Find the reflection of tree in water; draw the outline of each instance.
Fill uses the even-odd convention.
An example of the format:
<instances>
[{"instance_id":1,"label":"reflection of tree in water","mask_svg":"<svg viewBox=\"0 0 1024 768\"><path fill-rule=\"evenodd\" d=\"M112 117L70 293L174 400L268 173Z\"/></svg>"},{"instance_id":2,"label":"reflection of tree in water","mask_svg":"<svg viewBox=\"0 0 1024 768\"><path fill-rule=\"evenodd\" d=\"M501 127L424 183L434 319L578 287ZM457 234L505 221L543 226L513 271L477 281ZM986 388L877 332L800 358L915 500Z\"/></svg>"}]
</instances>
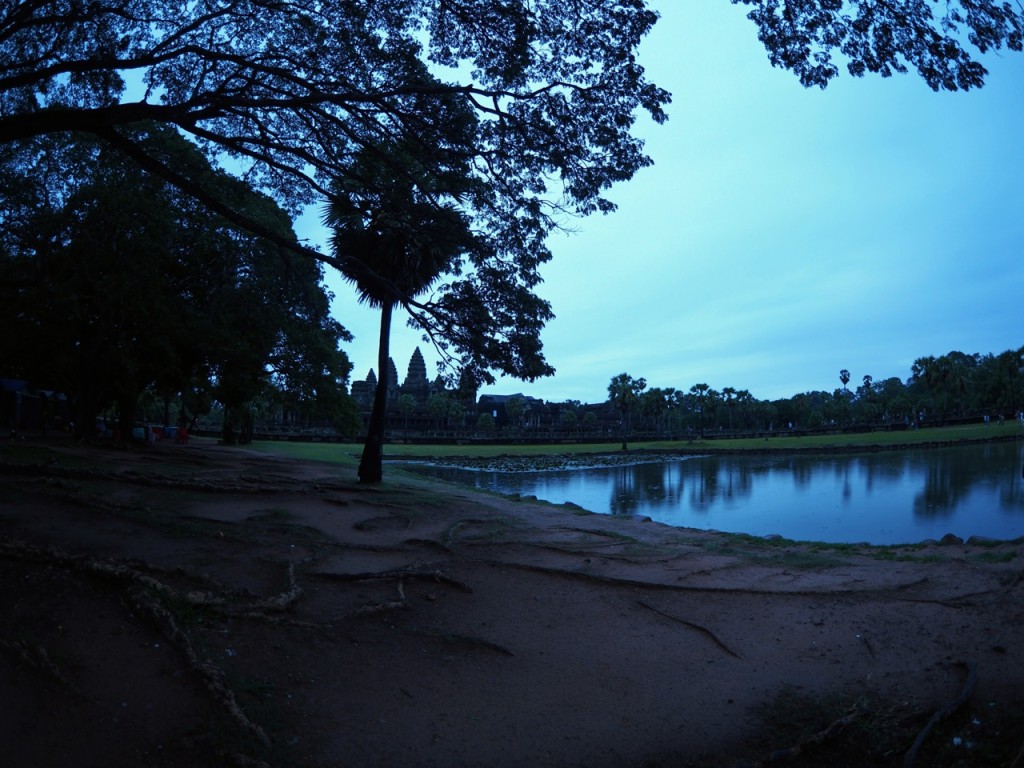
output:
<instances>
[{"instance_id":1,"label":"reflection of tree in water","mask_svg":"<svg viewBox=\"0 0 1024 768\"><path fill-rule=\"evenodd\" d=\"M753 481L756 471L750 462L738 461L733 457L723 458L716 456L709 456L678 463L680 492L685 485L689 485L689 504L696 512L708 512L716 502L725 502L750 496L753 488Z\"/></svg>"},{"instance_id":2,"label":"reflection of tree in water","mask_svg":"<svg viewBox=\"0 0 1024 768\"><path fill-rule=\"evenodd\" d=\"M719 493L718 473L721 462L717 457L708 457L690 462L695 464L691 473L689 493L690 506L697 512L708 512Z\"/></svg>"},{"instance_id":3,"label":"reflection of tree in water","mask_svg":"<svg viewBox=\"0 0 1024 768\"><path fill-rule=\"evenodd\" d=\"M1015 511L1019 511L1024 512L1024 479L1017 473L1015 473L1015 481L1003 484L999 490L999 496L1002 506L1008 508L1015 508Z\"/></svg>"},{"instance_id":4,"label":"reflection of tree in water","mask_svg":"<svg viewBox=\"0 0 1024 768\"><path fill-rule=\"evenodd\" d=\"M799 488L806 488L812 481L816 468L816 462L812 458L805 456L793 456L788 459L785 467L781 468L792 474L794 485Z\"/></svg>"},{"instance_id":5,"label":"reflection of tree in water","mask_svg":"<svg viewBox=\"0 0 1024 768\"><path fill-rule=\"evenodd\" d=\"M669 463L650 463L614 467L611 474L612 480L611 498L609 506L612 515L632 515L640 504L652 509L677 503L678 494L673 486Z\"/></svg>"},{"instance_id":6,"label":"reflection of tree in water","mask_svg":"<svg viewBox=\"0 0 1024 768\"><path fill-rule=\"evenodd\" d=\"M999 496L1002 506L1017 511L1024 512L1024 445L1014 449L1012 458L1009 462L1008 480L1000 484L999 491Z\"/></svg>"},{"instance_id":7,"label":"reflection of tree in water","mask_svg":"<svg viewBox=\"0 0 1024 768\"><path fill-rule=\"evenodd\" d=\"M960 449L889 451L859 455L761 457L709 456L669 463L622 467L613 494L612 511L621 514L630 514L645 506L653 512L660 507L676 507L685 501L695 513L709 513L715 505L753 497L755 481L774 476L790 477L797 488L811 488L830 475L836 480L843 499L850 502L879 488L883 492L877 503L893 504L885 492L911 478L923 478L923 488L914 501L914 513L920 517L948 516L974 491L985 489L1008 511L1024 510L1024 481L1021 477L1024 447L1016 443L996 443L984 446L966 446Z\"/></svg>"},{"instance_id":8,"label":"reflection of tree in water","mask_svg":"<svg viewBox=\"0 0 1024 768\"><path fill-rule=\"evenodd\" d=\"M967 460L962 461L941 456L938 451L924 452L924 488L914 497L913 508L915 516L932 518L950 516L961 501L966 498L971 490L972 484L982 479Z\"/></svg>"},{"instance_id":9,"label":"reflection of tree in water","mask_svg":"<svg viewBox=\"0 0 1024 768\"><path fill-rule=\"evenodd\" d=\"M890 451L857 457L855 460L865 479L865 489L869 492L873 490L876 482L887 482L891 484L900 481L906 474L910 465L910 454L903 452L898 453Z\"/></svg>"},{"instance_id":10,"label":"reflection of tree in water","mask_svg":"<svg viewBox=\"0 0 1024 768\"><path fill-rule=\"evenodd\" d=\"M748 495L755 478L781 477L783 480L790 479L796 488L805 488L811 485L816 473L821 472L823 465L820 458L809 456L791 454L787 455L752 457L732 457L732 461L741 467L746 487L744 495Z\"/></svg>"},{"instance_id":11,"label":"reflection of tree in water","mask_svg":"<svg viewBox=\"0 0 1024 768\"><path fill-rule=\"evenodd\" d=\"M924 489L915 496L913 507L915 516L932 518L941 517L949 517L968 489L962 472L951 466L937 467L930 464L926 472Z\"/></svg>"},{"instance_id":12,"label":"reflection of tree in water","mask_svg":"<svg viewBox=\"0 0 1024 768\"><path fill-rule=\"evenodd\" d=\"M448 467L434 468L431 474L499 493L535 494L544 499L549 481L564 474L572 479L580 502L600 508L602 499L611 498L606 511L616 515L649 514L654 518L677 523L694 515L707 515L726 507L739 518L758 510L802 503L800 493L809 490L814 503L833 504L839 492L848 495L851 513L858 510L874 515L892 514L894 525L912 515L923 525L957 516L989 515L995 511L1016 521L1024 514L1024 480L1021 476L1024 442L1008 442L948 448L883 451L837 456L809 455L708 456L629 466L549 473L513 472L468 472ZM564 489L566 482L553 484Z\"/></svg>"},{"instance_id":13,"label":"reflection of tree in water","mask_svg":"<svg viewBox=\"0 0 1024 768\"><path fill-rule=\"evenodd\" d=\"M1024 445L1017 445L1007 446L1005 459L1001 462L998 480L998 490L1000 501L1003 507L1016 511L1024 512Z\"/></svg>"},{"instance_id":14,"label":"reflection of tree in water","mask_svg":"<svg viewBox=\"0 0 1024 768\"><path fill-rule=\"evenodd\" d=\"M842 456L836 456L826 459L820 459L815 462L816 469L820 470L823 476L831 470L834 482L840 489L840 498L845 503L849 503L852 497L852 488L850 482L852 458Z\"/></svg>"},{"instance_id":15,"label":"reflection of tree in water","mask_svg":"<svg viewBox=\"0 0 1024 768\"><path fill-rule=\"evenodd\" d=\"M707 511L714 502L751 496L755 471L748 462L738 462L733 458L703 457L673 462L630 465L613 468L611 475L613 481L609 507L612 514L625 515L634 514L640 506L647 513L662 508L679 507L682 503L685 488L689 488L689 503L696 511Z\"/></svg>"}]
</instances>

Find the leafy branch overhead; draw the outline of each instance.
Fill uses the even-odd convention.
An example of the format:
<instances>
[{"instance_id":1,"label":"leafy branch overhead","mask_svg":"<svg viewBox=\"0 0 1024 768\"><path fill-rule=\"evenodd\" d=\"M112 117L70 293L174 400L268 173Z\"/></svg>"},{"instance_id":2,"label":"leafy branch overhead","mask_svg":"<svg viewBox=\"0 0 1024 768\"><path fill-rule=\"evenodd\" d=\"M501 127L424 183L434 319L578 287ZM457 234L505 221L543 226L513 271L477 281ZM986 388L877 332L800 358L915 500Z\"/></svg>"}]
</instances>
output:
<instances>
[{"instance_id":1,"label":"leafy branch overhead","mask_svg":"<svg viewBox=\"0 0 1024 768\"><path fill-rule=\"evenodd\" d=\"M641 3L602 2L569 8L554 0L528 4L475 0L440 3L412 0L383 3L246 0L176 3L154 0L91 4L70 12L66 2L38 0L12 7L0 21L2 46L0 142L63 131L106 132L144 119L173 124L211 152L234 159L253 180L295 209L325 198L357 149L386 143L394 137L445 133L443 102L456 96L483 117L470 144L455 149L473 156L476 173L495 182L499 197L516 210L545 194L552 179L561 179L564 201L580 212L611 207L600 195L614 181L624 179L649 162L628 130L641 108L660 121L668 94L647 83L632 53L657 17Z\"/></svg>"},{"instance_id":2,"label":"leafy branch overhead","mask_svg":"<svg viewBox=\"0 0 1024 768\"><path fill-rule=\"evenodd\" d=\"M824 87L840 73L832 54L842 56L851 75L877 74L884 77L915 70L933 90L965 90L983 86L987 71L965 44L982 54L1003 48L1020 52L1024 41L1024 7L1018 4L971 0L953 0L941 3L925 0L731 0L751 7L748 17L758 26L760 38L773 65L794 71L804 85Z\"/></svg>"},{"instance_id":3,"label":"leafy branch overhead","mask_svg":"<svg viewBox=\"0 0 1024 768\"><path fill-rule=\"evenodd\" d=\"M133 136L133 127L145 122L169 125L201 149L212 163L272 197L291 215L332 198L339 183L352 182L353 158L401 143L417 163L395 163L400 170L426 163L435 175L457 167L475 182L453 203L485 246L451 267L438 294L422 301L403 295L414 321L449 357L484 382L493 370L529 379L549 374L538 336L552 309L535 295L541 265L550 258L545 238L569 216L613 211L607 191L652 162L633 128L642 115L661 124L670 95L648 80L637 56L640 43L659 17L644 0L387 0L195 0L103 0L86 4L70 0L5 0L0 6L0 168L5 178L18 175L20 149L47 135L91 133L207 208L273 243L346 270L346 256L297 243L226 199L217 187L179 172ZM990 0L732 0L745 5L773 64L792 70L805 85L823 86L838 74L840 57L853 75L917 71L932 88L954 90L981 86L986 72L974 53L1021 49L1024 9Z\"/></svg>"},{"instance_id":4,"label":"leafy branch overhead","mask_svg":"<svg viewBox=\"0 0 1024 768\"><path fill-rule=\"evenodd\" d=\"M436 167L463 164L477 181L476 192L459 200L460 208L490 245L489 256L480 258L452 295L471 288L474 295L510 289L529 298L539 326L551 311L529 291L540 281L537 269L549 256L543 237L563 216L612 209L605 190L651 162L630 130L640 111L661 123L669 94L647 82L633 53L657 18L643 3L600 2L574 8L552 0L532 4L474 0L438 3L416 0L383 3L244 0L174 3L158 0L73 5L57 0L37 0L10 8L0 19L0 143L7 144L52 133L94 133L226 218L286 247L296 248L203 185L181 175L132 139L126 128L143 120L173 125L221 165L272 196L292 214L331 197L338 179L351 179L352 157L399 140L413 142ZM428 333L440 333L470 368L486 369L487 345L461 323L467 319L446 299L417 308ZM515 361L538 343L524 346L500 370L529 375L551 370L531 360L525 368ZM449 118L458 109L477 116L456 136ZM345 258L298 245L308 255L343 268ZM480 330L516 336L506 321L501 330L492 322Z\"/></svg>"}]
</instances>

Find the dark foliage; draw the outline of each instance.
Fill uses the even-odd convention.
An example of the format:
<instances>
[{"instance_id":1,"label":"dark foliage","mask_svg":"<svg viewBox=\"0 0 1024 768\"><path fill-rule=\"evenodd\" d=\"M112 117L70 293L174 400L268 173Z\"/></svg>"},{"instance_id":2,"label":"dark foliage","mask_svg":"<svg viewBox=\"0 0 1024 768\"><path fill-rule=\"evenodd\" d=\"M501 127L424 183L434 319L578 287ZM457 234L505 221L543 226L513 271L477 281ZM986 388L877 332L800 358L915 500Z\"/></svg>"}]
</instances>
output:
<instances>
[{"instance_id":1,"label":"dark foliage","mask_svg":"<svg viewBox=\"0 0 1024 768\"><path fill-rule=\"evenodd\" d=\"M329 315L320 266L236 228L109 148L80 138L71 142L37 139L38 153L22 152L18 159L31 182L8 190L2 197L7 210L24 211L24 226L8 230L7 249L0 258L0 316L11 331L0 343L5 371L73 395L77 401L77 426L87 437L99 409L118 401L125 434L131 428L138 395L146 388L166 397L186 397L194 408L213 397L229 408L238 408L275 388L297 403L338 401L350 366L337 344L348 335ZM132 138L187 176L201 179L224 198L285 237L292 235L288 218L272 200L248 189L244 183L214 171L195 149L169 129L151 126L137 130ZM61 157L62 179L48 172L43 164L51 157Z\"/></svg>"}]
</instances>

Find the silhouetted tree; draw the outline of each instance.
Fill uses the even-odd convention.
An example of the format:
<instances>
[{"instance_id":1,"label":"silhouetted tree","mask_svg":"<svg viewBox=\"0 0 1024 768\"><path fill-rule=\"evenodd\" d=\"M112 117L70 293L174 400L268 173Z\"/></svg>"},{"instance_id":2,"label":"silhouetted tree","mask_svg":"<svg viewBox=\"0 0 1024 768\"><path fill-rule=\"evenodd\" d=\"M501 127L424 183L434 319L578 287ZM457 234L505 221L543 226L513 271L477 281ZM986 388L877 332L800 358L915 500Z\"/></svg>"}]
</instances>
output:
<instances>
[{"instance_id":1,"label":"silhouetted tree","mask_svg":"<svg viewBox=\"0 0 1024 768\"><path fill-rule=\"evenodd\" d=\"M344 407L349 362L337 345L348 336L330 314L319 263L303 259L292 262L276 244L242 231L101 143L51 138L37 142L50 150L39 158L39 192L21 235L11 236L0 256L0 321L8 331L0 340L0 354L44 386L64 390L77 401L76 427L81 437L91 436L97 412L115 400L119 407L121 435L130 437L140 393L151 388L168 400L177 396L190 401L193 415L213 398L236 410L271 389L293 403L336 413ZM138 125L132 137L188 177L202 177L226 199L284 237L291 233L290 220L276 203L236 179L213 171L199 151L165 126ZM51 178L44 169L53 158L61 158L62 178Z\"/></svg>"},{"instance_id":2,"label":"silhouetted tree","mask_svg":"<svg viewBox=\"0 0 1024 768\"><path fill-rule=\"evenodd\" d=\"M527 411L527 404L525 398L519 395L515 395L506 399L505 406L505 413L509 423L514 429L518 429L522 426L524 417Z\"/></svg>"},{"instance_id":3,"label":"silhouetted tree","mask_svg":"<svg viewBox=\"0 0 1024 768\"><path fill-rule=\"evenodd\" d=\"M703 421L707 397L710 388L708 384L704 383L699 383L694 385L690 388L689 392L697 398L697 406L699 430L699 435L703 438L704 434Z\"/></svg>"},{"instance_id":4,"label":"silhouetted tree","mask_svg":"<svg viewBox=\"0 0 1024 768\"><path fill-rule=\"evenodd\" d=\"M641 394L646 387L646 382L644 378L635 379L625 372L613 377L608 387L609 401L619 412L622 435L622 450L627 450L627 441L632 413L637 407L640 401Z\"/></svg>"},{"instance_id":5,"label":"silhouetted tree","mask_svg":"<svg viewBox=\"0 0 1024 768\"><path fill-rule=\"evenodd\" d=\"M223 189L215 174L184 175L165 154L137 138L136 127L145 121L164 123L283 206L289 215L333 195L339 177L348 177L355 155L374 154L401 136L434 151L424 154L434 174L465 161L478 185L457 207L490 247L473 251L470 267L446 284L437 299L421 303L404 296L414 319L450 361L490 384L490 368L530 380L554 372L542 356L539 332L552 315L548 304L534 295L540 268L551 256L544 239L565 217L615 209L605 192L651 162L632 130L639 113L664 122L668 93L648 82L635 52L658 17L643 0L566 3L555 0L482 0L339 3L135 0L131 3L72 3L39 0L14 4L0 20L0 141L0 179L17 181L40 152L40 136L89 134L114 148L207 209L281 247L349 270L348 253L321 253L267 222ZM870 72L885 76L913 68L934 89L962 90L982 85L986 72L971 51L1021 50L1024 9L994 0L949 0L938 13L930 0L839 2L736 0L745 4L773 64L792 70L806 86L825 86L839 71L831 56L838 52L854 77ZM446 135L455 102L480 117L463 137L440 147L433 138ZM12 230L22 222L5 205L4 222ZM393 170L422 177L424 169L398 165ZM131 72L141 94L127 87L125 72ZM505 298L497 307L483 299L494 294Z\"/></svg>"},{"instance_id":6,"label":"silhouetted tree","mask_svg":"<svg viewBox=\"0 0 1024 768\"><path fill-rule=\"evenodd\" d=\"M464 163L435 172L436 166L421 161L421 156L434 151L411 140L387 145L359 155L338 185L324 218L333 231L331 243L343 275L356 286L360 300L381 311L378 357L379 370L387 370L393 308L424 292L446 272L460 256L477 245L468 220L456 204L469 187ZM383 441L388 389L387 379L383 375L377 384L358 475L361 482L381 482L382 476ZM449 130L456 134L466 126L457 123L466 118L464 113L454 112ZM442 142L449 135L436 137Z\"/></svg>"},{"instance_id":7,"label":"silhouetted tree","mask_svg":"<svg viewBox=\"0 0 1024 768\"><path fill-rule=\"evenodd\" d=\"M732 387L726 387L721 391L724 397L729 419L729 428L731 432L733 427L732 414L732 406L737 394L737 390Z\"/></svg>"},{"instance_id":8,"label":"silhouetted tree","mask_svg":"<svg viewBox=\"0 0 1024 768\"><path fill-rule=\"evenodd\" d=\"M930 0L863 1L850 3L839 0L779 3L775 0L734 0L753 8L747 16L759 26L759 38L768 50L773 65L794 71L805 86L823 87L840 72L832 57L833 52L841 54L851 75L878 74L885 77L914 68L933 90L969 89L982 86L987 71L963 46L968 43L982 53L1005 46L1012 51L1021 51L1024 38L1024 8L995 0L953 0L943 5L940 13Z\"/></svg>"}]
</instances>

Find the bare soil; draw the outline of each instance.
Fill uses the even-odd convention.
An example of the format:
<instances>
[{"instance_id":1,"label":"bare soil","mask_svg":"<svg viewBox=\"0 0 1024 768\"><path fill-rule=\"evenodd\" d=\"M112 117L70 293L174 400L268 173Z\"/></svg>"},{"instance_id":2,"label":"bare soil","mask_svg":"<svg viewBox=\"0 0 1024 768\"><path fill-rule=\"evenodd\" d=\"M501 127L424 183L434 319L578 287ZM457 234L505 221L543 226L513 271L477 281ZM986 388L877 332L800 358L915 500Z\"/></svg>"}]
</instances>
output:
<instances>
[{"instance_id":1,"label":"bare soil","mask_svg":"<svg viewBox=\"0 0 1024 768\"><path fill-rule=\"evenodd\" d=\"M0 762L9 766L280 766L367 768L381 766L713 766L1024 766L1024 543L935 544L898 548L837 547L707 533L487 495L395 474L379 487L359 486L349 470L204 443L121 450L39 441L0 447Z\"/></svg>"}]
</instances>

